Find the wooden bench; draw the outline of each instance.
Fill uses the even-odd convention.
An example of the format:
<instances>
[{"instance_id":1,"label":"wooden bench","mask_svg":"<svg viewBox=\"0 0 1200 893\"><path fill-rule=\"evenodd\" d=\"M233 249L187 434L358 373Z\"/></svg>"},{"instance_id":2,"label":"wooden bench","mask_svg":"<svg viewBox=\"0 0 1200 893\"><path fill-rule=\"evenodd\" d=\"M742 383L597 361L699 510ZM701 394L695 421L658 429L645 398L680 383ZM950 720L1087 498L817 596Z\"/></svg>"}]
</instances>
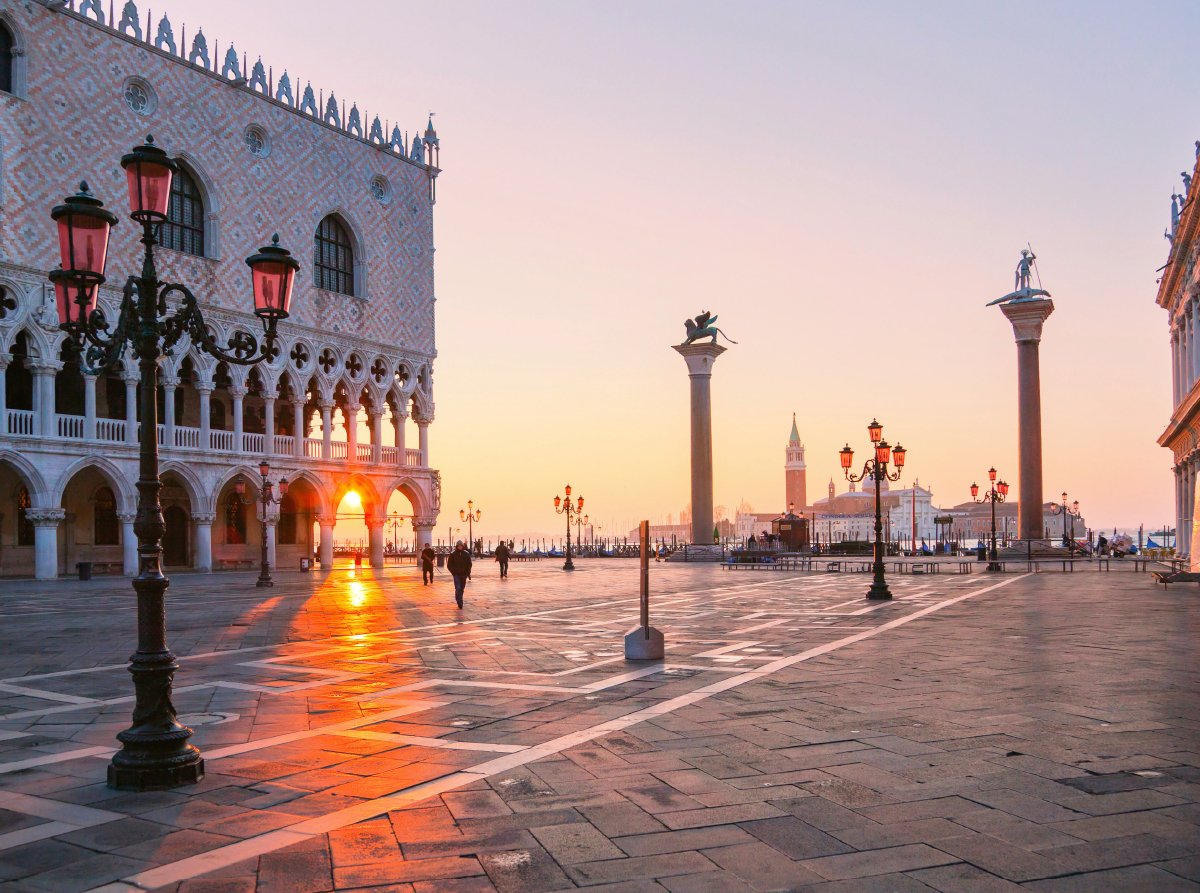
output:
<instances>
[{"instance_id":1,"label":"wooden bench","mask_svg":"<svg viewBox=\"0 0 1200 893\"><path fill-rule=\"evenodd\" d=\"M121 574L124 570L124 561L92 561L92 574Z\"/></svg>"},{"instance_id":2,"label":"wooden bench","mask_svg":"<svg viewBox=\"0 0 1200 893\"><path fill-rule=\"evenodd\" d=\"M250 570L254 570L255 559L249 558L241 558L237 559L218 559L221 570L237 570L241 569Z\"/></svg>"}]
</instances>

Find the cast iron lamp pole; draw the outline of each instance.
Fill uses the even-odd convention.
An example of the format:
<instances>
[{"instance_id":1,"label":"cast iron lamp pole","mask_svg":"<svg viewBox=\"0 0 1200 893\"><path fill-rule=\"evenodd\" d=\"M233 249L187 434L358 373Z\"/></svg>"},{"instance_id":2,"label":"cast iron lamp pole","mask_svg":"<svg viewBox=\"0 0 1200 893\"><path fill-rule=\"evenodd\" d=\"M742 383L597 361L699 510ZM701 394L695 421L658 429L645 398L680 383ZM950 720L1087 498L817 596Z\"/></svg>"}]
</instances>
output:
<instances>
[{"instance_id":1,"label":"cast iron lamp pole","mask_svg":"<svg viewBox=\"0 0 1200 893\"><path fill-rule=\"evenodd\" d=\"M1001 572L996 545L996 520L995 507L997 502L1004 502L1010 486L1004 481L997 481L997 470L993 467L988 471L990 487L982 500L977 498L979 487L974 482L970 488L973 500L979 505L990 501L991 509L991 533L989 563L986 567L986 572Z\"/></svg>"},{"instance_id":2,"label":"cast iron lamp pole","mask_svg":"<svg viewBox=\"0 0 1200 893\"><path fill-rule=\"evenodd\" d=\"M578 550L582 553L583 548L582 527L587 525L588 521L588 516L584 515L581 517L577 515L574 523L576 527L577 534L576 539Z\"/></svg>"},{"instance_id":3,"label":"cast iron lamp pole","mask_svg":"<svg viewBox=\"0 0 1200 893\"><path fill-rule=\"evenodd\" d=\"M1069 516L1070 522L1069 548L1073 551L1075 547L1073 532L1073 521L1075 517L1080 515L1079 504L1078 500L1074 501L1073 505L1068 505L1068 494L1063 491L1061 505L1051 511L1052 515L1064 515ZM1064 528L1068 522L1064 520ZM1066 534L1065 528L1063 533Z\"/></svg>"},{"instance_id":4,"label":"cast iron lamp pole","mask_svg":"<svg viewBox=\"0 0 1200 893\"><path fill-rule=\"evenodd\" d=\"M469 547L468 551L473 555L475 551L475 542L473 538L473 523L480 520L481 516L481 510L475 510L472 514L473 501L468 499L468 507L465 511L460 509L460 520L467 521L469 525Z\"/></svg>"},{"instance_id":5,"label":"cast iron lamp pole","mask_svg":"<svg viewBox=\"0 0 1200 893\"><path fill-rule=\"evenodd\" d=\"M185 285L158 281L154 263L155 227L167 218L171 181L178 165L149 138L120 160L127 176L131 219L142 226L143 264L140 276L130 276L124 285L118 316L112 328L97 304L111 230L118 220L81 182L80 191L50 212L57 225L62 268L50 273L56 294L60 326L79 350L79 366L84 374L99 375L112 368L130 346L140 362L141 406L138 501L134 531L138 539L139 572L133 581L138 608L138 644L129 664L136 693L131 727L117 734L122 746L108 767L108 785L113 789L141 790L170 788L201 781L205 769L199 750L188 743L192 730L178 723L171 697L172 679L178 665L166 642L165 591L170 583L162 571L163 516L160 500L156 401L158 360L186 335L193 346L227 363L251 365L275 356L276 322L287 317L297 263L275 240L246 261L252 272L254 311L264 328L261 352L256 337L242 330L228 339L226 352L209 332L195 297ZM173 295L179 303L172 310L167 301Z\"/></svg>"},{"instance_id":6,"label":"cast iron lamp pole","mask_svg":"<svg viewBox=\"0 0 1200 893\"><path fill-rule=\"evenodd\" d=\"M267 513L270 506L282 503L288 488L288 483L286 479L280 479L278 497L273 494L272 485L268 478L270 466L264 459L260 464L259 468L262 479L260 489L261 515L260 519L261 527L261 549L260 574L256 584L257 588L273 587L273 581L271 576L268 543Z\"/></svg>"},{"instance_id":7,"label":"cast iron lamp pole","mask_svg":"<svg viewBox=\"0 0 1200 893\"><path fill-rule=\"evenodd\" d=\"M556 495L553 502L557 513L567 515L566 532L567 532L566 559L562 569L571 571L575 569L572 559L570 532L572 515L578 515L582 510L585 499L581 496L577 497L577 504L573 504L570 499L572 488L568 483L565 488L566 500Z\"/></svg>"},{"instance_id":8,"label":"cast iron lamp pole","mask_svg":"<svg viewBox=\"0 0 1200 893\"><path fill-rule=\"evenodd\" d=\"M853 463L854 452L847 444L838 454L847 481L858 482L870 477L875 481L875 540L874 547L873 580L867 594L867 599L884 600L893 598L885 581L884 566L884 543L882 538L883 526L881 515L881 484L882 480L899 481L905 461L906 451L899 443L893 449L882 437L882 426L874 419L867 428L875 450L875 456L865 462L862 473L856 476L849 471ZM888 472L888 462L894 462L896 469L894 476Z\"/></svg>"}]
</instances>

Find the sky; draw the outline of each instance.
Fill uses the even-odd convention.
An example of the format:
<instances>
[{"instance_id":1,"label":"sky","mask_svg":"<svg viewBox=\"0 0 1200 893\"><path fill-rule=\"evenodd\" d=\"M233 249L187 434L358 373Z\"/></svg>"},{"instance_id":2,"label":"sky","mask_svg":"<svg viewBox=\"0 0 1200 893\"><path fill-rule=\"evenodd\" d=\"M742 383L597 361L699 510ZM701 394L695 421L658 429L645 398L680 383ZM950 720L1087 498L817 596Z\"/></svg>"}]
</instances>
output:
<instances>
[{"instance_id":1,"label":"sky","mask_svg":"<svg viewBox=\"0 0 1200 893\"><path fill-rule=\"evenodd\" d=\"M623 535L640 517L662 522L689 503L688 382L683 360L670 348L684 337L683 321L707 309L736 343L716 362L712 385L716 503L768 512L784 509L784 449L794 412L807 451L809 500L823 497L847 441L864 457L871 417L909 450L902 486L918 479L946 507L964 501L993 464L1017 491L1016 351L1011 326L988 301L1011 291L1020 249L1030 243L1055 304L1041 343L1045 499L1067 490L1092 528L1154 526L1173 521L1171 455L1155 443L1170 415L1170 356L1166 312L1154 305L1170 203L1200 139L1200 60L1193 48L1200 7L1186 3L1005 3L445 2L362 0L336 6L304 0L169 0L164 11L209 36L415 131L434 110L443 167L435 210L437 331L431 458L444 477L441 535L470 498L482 512L477 537L562 533L551 499L569 482L607 534Z\"/></svg>"}]
</instances>

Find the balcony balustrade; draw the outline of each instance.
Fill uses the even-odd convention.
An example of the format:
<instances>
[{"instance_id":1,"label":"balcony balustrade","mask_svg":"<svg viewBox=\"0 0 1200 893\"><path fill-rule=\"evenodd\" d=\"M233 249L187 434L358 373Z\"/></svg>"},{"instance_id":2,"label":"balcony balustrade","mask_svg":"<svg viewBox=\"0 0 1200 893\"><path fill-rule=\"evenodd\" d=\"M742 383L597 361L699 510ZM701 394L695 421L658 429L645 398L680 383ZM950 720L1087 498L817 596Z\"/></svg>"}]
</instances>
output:
<instances>
[{"instance_id":1,"label":"balcony balustrade","mask_svg":"<svg viewBox=\"0 0 1200 893\"><path fill-rule=\"evenodd\" d=\"M12 436L39 437L38 412L29 410L6 409L0 433ZM202 429L176 425L173 431L173 445L166 444L166 427L160 423L157 428L159 446L188 450L203 450ZM115 444L127 444L127 422L122 419L95 418L95 440ZM84 416L54 414L56 439L83 440L87 422ZM380 451L380 464L419 467L423 466L421 450L417 449L400 450L394 446L381 446ZM208 451L237 453L234 431L210 430ZM264 455L265 434L243 432L241 454ZM273 435L274 456L295 457L296 439L289 435ZM322 438L304 437L303 442L303 456L310 459L322 459L324 442ZM355 455L357 463L372 464L374 449L371 443L356 443ZM330 442L330 459L345 460L349 455L349 443L335 440Z\"/></svg>"}]
</instances>

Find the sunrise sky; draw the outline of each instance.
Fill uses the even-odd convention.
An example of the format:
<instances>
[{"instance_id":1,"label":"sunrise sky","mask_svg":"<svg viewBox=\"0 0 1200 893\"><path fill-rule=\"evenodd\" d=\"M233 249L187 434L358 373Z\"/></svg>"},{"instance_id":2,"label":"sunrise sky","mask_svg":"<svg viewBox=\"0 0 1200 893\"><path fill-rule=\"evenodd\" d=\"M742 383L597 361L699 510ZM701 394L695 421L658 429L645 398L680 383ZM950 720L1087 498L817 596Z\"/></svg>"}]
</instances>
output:
<instances>
[{"instance_id":1,"label":"sunrise sky","mask_svg":"<svg viewBox=\"0 0 1200 893\"><path fill-rule=\"evenodd\" d=\"M1160 525L1173 515L1169 453L1155 445L1171 410L1166 314L1154 304L1170 201L1200 137L1200 59L1193 49L1200 7L1184 3L847 4L671 2L311 2L307 0L168 0L171 18L312 84L415 131L434 109L443 167L435 213L438 305L432 462L444 475L443 531L469 498L483 509L482 537L560 531L551 500L569 481L606 528L677 513L688 501L687 370L669 346L683 339L683 319L710 309L737 344L717 362L713 384L716 502L772 511L783 508L783 448L795 411L807 450L810 501L822 495L845 441L862 451L872 415L910 450L903 485L918 477L944 506L963 501L993 463L1016 487L1016 358L1011 326L988 301L1011 290L1020 248L1031 242L1055 307L1041 346L1046 498L1067 489L1092 527Z\"/></svg>"}]
</instances>

